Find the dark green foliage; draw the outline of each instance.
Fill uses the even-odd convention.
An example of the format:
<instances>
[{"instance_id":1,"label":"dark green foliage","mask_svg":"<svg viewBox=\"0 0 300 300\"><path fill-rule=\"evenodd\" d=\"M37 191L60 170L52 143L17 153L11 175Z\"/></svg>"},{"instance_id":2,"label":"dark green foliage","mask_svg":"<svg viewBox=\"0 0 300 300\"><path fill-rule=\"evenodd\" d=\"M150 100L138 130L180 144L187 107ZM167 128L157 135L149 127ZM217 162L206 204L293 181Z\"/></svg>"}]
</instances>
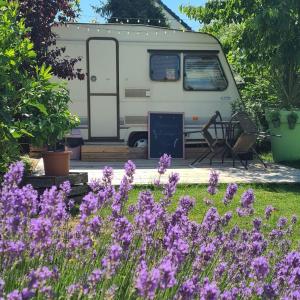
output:
<instances>
[{"instance_id":1,"label":"dark green foliage","mask_svg":"<svg viewBox=\"0 0 300 300\"><path fill-rule=\"evenodd\" d=\"M100 1L100 5L93 7L96 13L98 13L102 16L105 17L108 23L116 23L143 24L166 27L168 26L165 16L163 13L161 8L155 5L155 0L110 0L106 2Z\"/></svg>"},{"instance_id":2,"label":"dark green foliage","mask_svg":"<svg viewBox=\"0 0 300 300\"><path fill-rule=\"evenodd\" d=\"M298 114L294 112L290 112L292 113L289 113L287 117L288 125L290 129L294 129L298 119Z\"/></svg>"},{"instance_id":3,"label":"dark green foliage","mask_svg":"<svg viewBox=\"0 0 300 300\"><path fill-rule=\"evenodd\" d=\"M279 128L281 124L280 112L278 111L272 111L270 114L270 120L275 128Z\"/></svg>"},{"instance_id":4,"label":"dark green foliage","mask_svg":"<svg viewBox=\"0 0 300 300\"><path fill-rule=\"evenodd\" d=\"M49 101L55 98L60 104L70 100L65 95L63 88L59 88L54 84L50 82L52 75L49 68L43 66L39 67L37 62L33 44L28 37L28 29L26 29L24 20L19 18L19 8L17 4L12 2L5 1L0 3L0 112L0 172L5 170L9 163L18 159L20 154L19 141L25 137L34 140L41 137L42 123L54 119L53 112L54 111L55 117L71 117L64 122L77 122L77 120L66 111L64 105L62 110L54 110L61 106L53 107L53 101ZM34 72L29 72L27 67L29 64ZM66 126L60 130L66 132ZM61 94L64 93L63 100ZM56 124L62 124L56 121Z\"/></svg>"},{"instance_id":5,"label":"dark green foliage","mask_svg":"<svg viewBox=\"0 0 300 300\"><path fill-rule=\"evenodd\" d=\"M76 64L81 58L67 58L62 56L66 48L56 47L56 35L52 32L51 28L56 25L75 21L78 16L79 10L79 0L19 0L19 16L23 18L27 28L30 28L28 34L34 46L34 50L37 56L36 60L39 67L40 67L44 64L52 67L52 71L54 75L64 79L72 79L74 78L83 79L84 75L81 69L75 69ZM32 71L31 65L27 65L28 70Z\"/></svg>"},{"instance_id":6,"label":"dark green foliage","mask_svg":"<svg viewBox=\"0 0 300 300\"><path fill-rule=\"evenodd\" d=\"M245 80L245 85L241 90L243 101L247 110L258 117L261 122L265 121L263 116L264 110L271 107L286 108L300 107L300 82L299 78L300 66L300 1L294 0L253 0L249 1L231 0L220 1L213 0L208 2L202 7L185 6L181 8L189 17L198 20L204 24L203 30L214 34L221 39L232 66Z\"/></svg>"}]
</instances>

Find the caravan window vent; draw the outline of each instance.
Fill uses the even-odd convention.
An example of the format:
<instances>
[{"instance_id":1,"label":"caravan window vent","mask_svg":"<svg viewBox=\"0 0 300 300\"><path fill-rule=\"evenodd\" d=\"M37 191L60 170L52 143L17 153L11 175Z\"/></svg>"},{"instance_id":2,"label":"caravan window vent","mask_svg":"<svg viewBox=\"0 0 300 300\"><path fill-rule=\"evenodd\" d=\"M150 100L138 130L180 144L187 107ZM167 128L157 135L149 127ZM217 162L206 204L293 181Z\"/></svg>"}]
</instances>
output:
<instances>
[{"instance_id":1,"label":"caravan window vent","mask_svg":"<svg viewBox=\"0 0 300 300\"><path fill-rule=\"evenodd\" d=\"M178 81L180 78L180 56L177 54L156 53L152 53L150 57L150 76L151 80L156 81Z\"/></svg>"},{"instance_id":2,"label":"caravan window vent","mask_svg":"<svg viewBox=\"0 0 300 300\"><path fill-rule=\"evenodd\" d=\"M221 91L227 88L228 84L219 60L216 55L186 55L184 59L184 89L188 91Z\"/></svg>"}]
</instances>

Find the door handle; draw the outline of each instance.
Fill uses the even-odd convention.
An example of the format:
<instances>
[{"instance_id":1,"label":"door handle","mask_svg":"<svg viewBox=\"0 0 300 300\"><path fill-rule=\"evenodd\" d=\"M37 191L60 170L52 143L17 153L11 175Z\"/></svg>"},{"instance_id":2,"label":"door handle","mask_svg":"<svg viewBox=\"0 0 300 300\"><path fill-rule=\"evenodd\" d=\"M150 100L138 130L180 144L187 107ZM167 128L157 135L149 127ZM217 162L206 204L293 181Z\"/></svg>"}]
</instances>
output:
<instances>
[{"instance_id":1,"label":"door handle","mask_svg":"<svg viewBox=\"0 0 300 300\"><path fill-rule=\"evenodd\" d=\"M97 81L97 76L93 75L91 77L91 81L93 82Z\"/></svg>"}]
</instances>

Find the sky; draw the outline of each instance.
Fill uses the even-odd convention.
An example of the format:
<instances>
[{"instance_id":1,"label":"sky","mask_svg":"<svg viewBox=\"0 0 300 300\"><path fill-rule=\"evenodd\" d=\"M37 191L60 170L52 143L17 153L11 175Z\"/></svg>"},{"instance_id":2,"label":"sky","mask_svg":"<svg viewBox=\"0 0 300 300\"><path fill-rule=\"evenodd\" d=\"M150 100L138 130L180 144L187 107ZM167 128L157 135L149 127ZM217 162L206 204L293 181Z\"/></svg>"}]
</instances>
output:
<instances>
[{"instance_id":1,"label":"sky","mask_svg":"<svg viewBox=\"0 0 300 300\"><path fill-rule=\"evenodd\" d=\"M207 0L161 0L179 16L189 25L191 26L193 30L198 30L200 26L198 22L192 21L188 19L186 15L184 15L180 14L179 10L179 6L182 5L189 5L189 4L197 6L203 5L206 1ZM98 22L104 22L101 18L94 13L92 7L91 9L91 5L98 5L100 2L100 0L81 0L80 3L81 8L82 12L79 21L84 23L89 22L97 17Z\"/></svg>"}]
</instances>

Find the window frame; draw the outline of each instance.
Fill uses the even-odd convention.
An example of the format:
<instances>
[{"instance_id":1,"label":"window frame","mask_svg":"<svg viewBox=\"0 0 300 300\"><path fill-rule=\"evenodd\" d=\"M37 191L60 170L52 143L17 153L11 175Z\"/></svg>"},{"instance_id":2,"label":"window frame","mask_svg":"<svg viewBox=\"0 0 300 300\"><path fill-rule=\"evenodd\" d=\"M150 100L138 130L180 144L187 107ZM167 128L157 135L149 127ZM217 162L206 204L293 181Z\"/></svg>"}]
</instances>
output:
<instances>
[{"instance_id":1,"label":"window frame","mask_svg":"<svg viewBox=\"0 0 300 300\"><path fill-rule=\"evenodd\" d=\"M225 72L224 71L223 67L219 58L219 55L215 53L200 53L202 52L194 53L190 53L186 52L188 53L184 53L183 60L183 90L189 92L203 92L201 91L210 92L222 92L228 89L229 85L229 83ZM226 87L222 89L195 89L191 90L186 88L185 85L186 73L185 69L186 65L186 60L191 57L202 57L204 56L208 56L217 58L218 64L219 62L220 69L223 75L226 82Z\"/></svg>"},{"instance_id":2,"label":"window frame","mask_svg":"<svg viewBox=\"0 0 300 300\"><path fill-rule=\"evenodd\" d=\"M169 51L171 52L163 51L152 51L150 52L149 61L149 76L151 81L158 82L176 82L181 80L181 55L180 53L176 51L177 52ZM175 56L178 60L178 65L177 76L179 76L175 79L171 79L157 80L153 78L151 61L152 63L152 57L156 55L165 56Z\"/></svg>"}]
</instances>

